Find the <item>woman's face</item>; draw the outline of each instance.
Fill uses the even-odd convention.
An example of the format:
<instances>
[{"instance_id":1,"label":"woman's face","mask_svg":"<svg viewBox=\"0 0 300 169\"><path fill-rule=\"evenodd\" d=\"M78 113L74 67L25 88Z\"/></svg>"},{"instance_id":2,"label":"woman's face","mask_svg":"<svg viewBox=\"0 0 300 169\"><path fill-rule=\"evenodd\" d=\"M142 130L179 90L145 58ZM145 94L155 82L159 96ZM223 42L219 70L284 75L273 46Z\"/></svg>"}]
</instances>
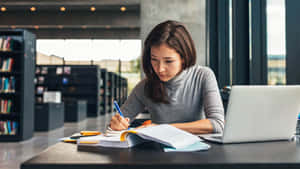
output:
<instances>
[{"instance_id":1,"label":"woman's face","mask_svg":"<svg viewBox=\"0 0 300 169\"><path fill-rule=\"evenodd\" d=\"M173 78L174 77L181 72L182 68L183 62L179 53L178 53L167 45L165 44L161 44L163 45L156 46L152 46L151 49L151 63L154 70L157 75L161 81L166 82Z\"/></svg>"}]
</instances>

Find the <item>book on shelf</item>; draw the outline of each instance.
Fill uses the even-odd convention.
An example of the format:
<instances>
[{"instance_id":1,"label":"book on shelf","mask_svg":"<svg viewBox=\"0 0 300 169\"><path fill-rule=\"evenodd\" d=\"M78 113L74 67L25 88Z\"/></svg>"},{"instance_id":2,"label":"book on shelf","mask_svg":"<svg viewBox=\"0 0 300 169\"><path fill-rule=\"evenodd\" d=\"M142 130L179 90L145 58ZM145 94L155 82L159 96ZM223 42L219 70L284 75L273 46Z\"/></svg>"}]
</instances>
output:
<instances>
[{"instance_id":1,"label":"book on shelf","mask_svg":"<svg viewBox=\"0 0 300 169\"><path fill-rule=\"evenodd\" d=\"M37 86L36 91L37 94L43 94L44 90L44 87L42 86Z\"/></svg>"},{"instance_id":2,"label":"book on shelf","mask_svg":"<svg viewBox=\"0 0 300 169\"><path fill-rule=\"evenodd\" d=\"M12 67L14 60L13 58L9 58L5 59L1 58L3 59L0 58L1 70L0 71L3 72L11 72L12 71Z\"/></svg>"},{"instance_id":3,"label":"book on shelf","mask_svg":"<svg viewBox=\"0 0 300 169\"><path fill-rule=\"evenodd\" d=\"M43 76L38 76L37 84L38 83L39 84L43 84L45 81L45 77Z\"/></svg>"},{"instance_id":4,"label":"book on shelf","mask_svg":"<svg viewBox=\"0 0 300 169\"><path fill-rule=\"evenodd\" d=\"M0 91L3 93L11 93L15 92L15 77L9 77L11 78L6 77L2 77L0 81Z\"/></svg>"},{"instance_id":5,"label":"book on shelf","mask_svg":"<svg viewBox=\"0 0 300 169\"><path fill-rule=\"evenodd\" d=\"M71 74L71 67L70 66L66 66L65 68L64 66L64 74Z\"/></svg>"},{"instance_id":6,"label":"book on shelf","mask_svg":"<svg viewBox=\"0 0 300 169\"><path fill-rule=\"evenodd\" d=\"M3 41L4 43L4 38L0 38L0 51L2 51Z\"/></svg>"},{"instance_id":7,"label":"book on shelf","mask_svg":"<svg viewBox=\"0 0 300 169\"><path fill-rule=\"evenodd\" d=\"M37 97L36 98L36 103L40 104L43 103L43 97L39 96Z\"/></svg>"},{"instance_id":8,"label":"book on shelf","mask_svg":"<svg viewBox=\"0 0 300 169\"><path fill-rule=\"evenodd\" d=\"M36 67L35 74L40 74L41 73L40 68L41 67Z\"/></svg>"},{"instance_id":9,"label":"book on shelf","mask_svg":"<svg viewBox=\"0 0 300 169\"><path fill-rule=\"evenodd\" d=\"M0 135L16 135L17 133L18 126L18 122L9 120L3 121L4 120L0 120Z\"/></svg>"},{"instance_id":10,"label":"book on shelf","mask_svg":"<svg viewBox=\"0 0 300 169\"><path fill-rule=\"evenodd\" d=\"M41 70L41 74L48 74L48 67L42 67Z\"/></svg>"},{"instance_id":11,"label":"book on shelf","mask_svg":"<svg viewBox=\"0 0 300 169\"><path fill-rule=\"evenodd\" d=\"M0 40L0 51L5 51L3 52L8 51L12 51L13 43L14 42L12 38L9 36L7 37L1 37Z\"/></svg>"},{"instance_id":12,"label":"book on shelf","mask_svg":"<svg viewBox=\"0 0 300 169\"><path fill-rule=\"evenodd\" d=\"M1 99L0 102L0 112L1 110L0 114L10 114L11 112L12 101L11 100L7 100Z\"/></svg>"},{"instance_id":13,"label":"book on shelf","mask_svg":"<svg viewBox=\"0 0 300 169\"><path fill-rule=\"evenodd\" d=\"M9 89L8 87L9 92L15 92L15 77L10 77L9 82Z\"/></svg>"},{"instance_id":14,"label":"book on shelf","mask_svg":"<svg viewBox=\"0 0 300 169\"><path fill-rule=\"evenodd\" d=\"M137 129L131 129L123 131L114 131L110 129L110 131L106 131L106 133L102 135L81 138L76 141L79 146L98 146L102 147L125 148L129 148L137 145L143 143L151 141L156 142L162 144L167 151L193 151L206 150L210 148L208 144L201 142L202 140L197 136L167 124L159 125Z\"/></svg>"},{"instance_id":15,"label":"book on shelf","mask_svg":"<svg viewBox=\"0 0 300 169\"><path fill-rule=\"evenodd\" d=\"M57 67L56 69L56 73L57 75L61 75L63 72L63 68L61 67Z\"/></svg>"}]
</instances>

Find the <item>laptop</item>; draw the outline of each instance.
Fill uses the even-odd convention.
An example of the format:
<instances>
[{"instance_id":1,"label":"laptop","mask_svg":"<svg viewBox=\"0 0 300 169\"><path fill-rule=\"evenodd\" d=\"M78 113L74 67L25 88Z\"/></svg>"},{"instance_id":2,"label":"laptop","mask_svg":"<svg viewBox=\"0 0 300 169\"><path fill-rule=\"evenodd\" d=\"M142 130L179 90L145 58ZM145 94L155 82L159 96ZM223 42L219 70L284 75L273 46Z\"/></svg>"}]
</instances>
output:
<instances>
[{"instance_id":1,"label":"laptop","mask_svg":"<svg viewBox=\"0 0 300 169\"><path fill-rule=\"evenodd\" d=\"M254 142L261 141L284 140L289 140L295 134L298 116L300 112L300 85L298 86L233 86L230 95L227 110L225 121L225 127L222 136L210 135L199 136L206 140L221 143L231 143Z\"/></svg>"}]
</instances>

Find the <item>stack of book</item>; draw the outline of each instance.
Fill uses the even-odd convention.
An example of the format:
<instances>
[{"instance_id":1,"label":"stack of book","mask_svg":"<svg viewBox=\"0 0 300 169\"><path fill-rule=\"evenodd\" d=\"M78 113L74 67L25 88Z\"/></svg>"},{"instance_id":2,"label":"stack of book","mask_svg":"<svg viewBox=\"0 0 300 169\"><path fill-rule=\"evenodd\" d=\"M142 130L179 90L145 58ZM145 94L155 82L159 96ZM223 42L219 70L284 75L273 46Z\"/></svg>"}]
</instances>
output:
<instances>
[{"instance_id":1,"label":"stack of book","mask_svg":"<svg viewBox=\"0 0 300 169\"><path fill-rule=\"evenodd\" d=\"M1 38L0 39L0 51L12 51L13 43L14 42L11 37L3 37Z\"/></svg>"},{"instance_id":2,"label":"stack of book","mask_svg":"<svg viewBox=\"0 0 300 169\"><path fill-rule=\"evenodd\" d=\"M15 77L14 77L10 76L12 77L7 78L9 77L2 77L0 80L0 93L11 93L15 92Z\"/></svg>"},{"instance_id":3,"label":"stack of book","mask_svg":"<svg viewBox=\"0 0 300 169\"><path fill-rule=\"evenodd\" d=\"M16 135L18 126L18 123L15 121L7 120L5 121L0 121L0 135Z\"/></svg>"}]
</instances>

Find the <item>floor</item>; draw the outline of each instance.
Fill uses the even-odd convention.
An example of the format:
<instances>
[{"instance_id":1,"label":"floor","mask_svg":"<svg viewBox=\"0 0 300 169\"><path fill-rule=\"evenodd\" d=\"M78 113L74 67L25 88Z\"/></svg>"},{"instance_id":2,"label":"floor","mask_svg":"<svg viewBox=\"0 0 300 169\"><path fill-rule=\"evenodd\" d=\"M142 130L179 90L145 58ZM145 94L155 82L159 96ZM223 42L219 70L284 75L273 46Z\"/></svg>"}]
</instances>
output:
<instances>
[{"instance_id":1,"label":"floor","mask_svg":"<svg viewBox=\"0 0 300 169\"><path fill-rule=\"evenodd\" d=\"M35 156L49 147L59 142L59 138L66 137L78 132L82 130L93 130L104 131L105 126L109 121L112 115L108 115L104 116L100 116L97 118L87 118L87 119L77 123L64 123L64 127L47 132L35 132L34 137L28 140L20 142L9 143L5 143L1 142L0 145L0 169L19 169L21 163Z\"/></svg>"}]
</instances>

